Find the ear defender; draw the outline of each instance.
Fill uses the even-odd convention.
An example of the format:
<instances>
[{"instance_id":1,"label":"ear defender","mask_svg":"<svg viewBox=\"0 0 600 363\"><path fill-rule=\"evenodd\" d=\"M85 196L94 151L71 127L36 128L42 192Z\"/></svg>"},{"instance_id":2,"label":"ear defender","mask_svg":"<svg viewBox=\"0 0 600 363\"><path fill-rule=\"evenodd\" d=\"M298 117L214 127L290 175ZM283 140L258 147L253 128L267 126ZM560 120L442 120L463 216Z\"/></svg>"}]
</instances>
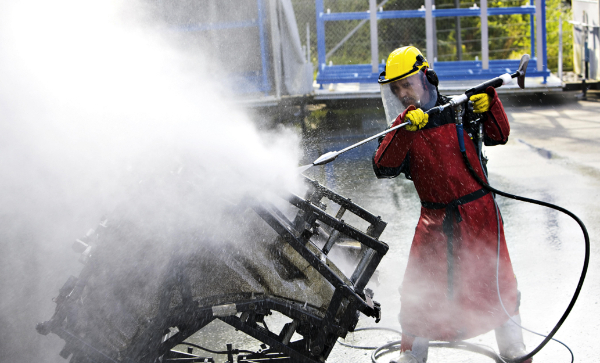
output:
<instances>
[{"instance_id":1,"label":"ear defender","mask_svg":"<svg viewBox=\"0 0 600 363\"><path fill-rule=\"evenodd\" d=\"M429 82L430 83L436 87L438 87L439 81L438 77L435 71L431 69L427 68L427 69L425 72L426 77Z\"/></svg>"}]
</instances>

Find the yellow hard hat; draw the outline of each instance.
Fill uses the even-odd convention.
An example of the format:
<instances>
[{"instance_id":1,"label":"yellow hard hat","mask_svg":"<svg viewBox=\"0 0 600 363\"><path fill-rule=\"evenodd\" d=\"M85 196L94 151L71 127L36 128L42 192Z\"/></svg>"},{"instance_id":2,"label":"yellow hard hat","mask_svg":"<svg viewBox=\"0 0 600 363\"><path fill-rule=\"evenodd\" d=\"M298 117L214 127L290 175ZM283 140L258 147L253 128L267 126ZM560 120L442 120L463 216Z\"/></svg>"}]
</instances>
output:
<instances>
[{"instance_id":1,"label":"yellow hard hat","mask_svg":"<svg viewBox=\"0 0 600 363\"><path fill-rule=\"evenodd\" d=\"M413 46L407 46L394 50L388 57L385 69L379 76L378 83L383 84L399 80L415 74L425 67L429 68L429 64L425 58L417 48Z\"/></svg>"}]
</instances>

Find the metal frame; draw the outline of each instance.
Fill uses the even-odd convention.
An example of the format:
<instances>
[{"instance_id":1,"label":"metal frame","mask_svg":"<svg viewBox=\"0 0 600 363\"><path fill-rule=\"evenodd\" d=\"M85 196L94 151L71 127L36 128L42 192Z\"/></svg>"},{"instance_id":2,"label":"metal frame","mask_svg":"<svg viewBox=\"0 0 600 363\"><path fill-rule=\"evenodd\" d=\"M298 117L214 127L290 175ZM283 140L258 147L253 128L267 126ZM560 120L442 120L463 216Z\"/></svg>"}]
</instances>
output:
<instances>
[{"instance_id":1,"label":"metal frame","mask_svg":"<svg viewBox=\"0 0 600 363\"><path fill-rule=\"evenodd\" d=\"M78 311L83 303L80 298L89 277L93 275L94 264L86 264L78 279L72 276L60 290L55 313L52 318L36 327L40 334L46 335L52 332L67 341L61 354L65 359L73 354L73 361L93 361L102 363L174 361L178 360L197 361L198 357L185 355L171 350L217 318L268 345L269 349L246 355L238 355L238 362L247 362L275 360L280 362L317 363L325 361L339 338L354 330L361 312L379 322L382 310L366 286L389 247L378 239L387 224L376 216L347 199L310 179L306 178L308 190L304 198L291 193L280 196L298 209L292 222L272 203L252 197L246 198L241 205L242 209L251 208L277 233L279 242L288 244L333 287L333 293L326 310L268 294L236 293L225 296L211 296L202 301L194 300L189 279L180 263L171 262L168 278L162 288L157 315L146 329L138 333L136 338L116 360L116 352L103 352L94 347L94 342L86 340L88 330L72 331L79 316ZM360 253L357 264L350 279L328 264L328 254L341 235L360 243ZM279 332L269 331L263 318L275 310L291 319ZM342 218L348 211L369 224L365 232L345 222ZM327 213L323 198L340 205L334 215ZM181 303L172 307L174 290L181 294ZM302 340L290 341L294 333L301 334ZM226 351L231 358L235 353L229 343ZM88 245L82 241L76 250L80 252ZM90 243L89 248L101 248Z\"/></svg>"},{"instance_id":2,"label":"metal frame","mask_svg":"<svg viewBox=\"0 0 600 363\"><path fill-rule=\"evenodd\" d=\"M544 77L543 84L550 73L547 64L545 13L545 0L531 0L531 5L516 7L487 8L487 3L481 7L440 9L432 9L432 2L427 0L421 9L411 10L377 11L376 19L425 18L427 23L433 23L433 17L449 17L486 16L508 15L519 14L529 14L532 44L531 54L535 55L526 74L531 77ZM379 64L379 68L376 72L371 65L326 65L325 21L368 20L373 16L368 12L351 12L325 13L323 0L315 0L316 6L318 66L317 82L321 85L329 83L373 83L377 81L378 73L384 70L385 64ZM489 60L489 53L485 52L485 47L482 43L482 61L467 61L433 62L433 57L429 57L429 62L436 71L440 80L461 80L491 78L514 71L518 68L519 60ZM427 32L427 54L433 54L434 44L433 35ZM487 22L482 22L482 42L487 38ZM541 38L543 42L538 42L534 48L534 41ZM482 5L487 0L481 0Z\"/></svg>"}]
</instances>

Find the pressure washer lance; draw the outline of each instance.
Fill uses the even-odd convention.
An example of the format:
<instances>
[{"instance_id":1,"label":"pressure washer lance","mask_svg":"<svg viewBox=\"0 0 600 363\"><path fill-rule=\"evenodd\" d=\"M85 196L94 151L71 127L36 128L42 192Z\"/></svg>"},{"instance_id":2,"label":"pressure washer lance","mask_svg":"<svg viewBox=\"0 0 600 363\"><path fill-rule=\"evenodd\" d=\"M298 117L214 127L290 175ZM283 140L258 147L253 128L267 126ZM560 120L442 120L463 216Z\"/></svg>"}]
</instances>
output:
<instances>
[{"instance_id":1,"label":"pressure washer lance","mask_svg":"<svg viewBox=\"0 0 600 363\"><path fill-rule=\"evenodd\" d=\"M370 137L345 148L339 151L334 151L326 153L322 155L318 158L311 164L306 166L312 166L323 165L328 163L336 159L340 155L348 151L357 147L397 129L411 124L411 122L407 121Z\"/></svg>"},{"instance_id":2,"label":"pressure washer lance","mask_svg":"<svg viewBox=\"0 0 600 363\"><path fill-rule=\"evenodd\" d=\"M477 94L484 92L490 86L496 88L511 83L513 78L517 78L519 87L523 90L526 70L530 57L527 53L521 59L518 70L512 74L507 73L480 84L468 90L463 94L454 98L446 104L435 107L425 112L428 114L437 114L449 107L454 107L459 105L468 101L471 96ZM391 128L358 142L339 151L333 151L323 154L312 163L298 168L300 173L305 171L313 166L323 165L333 161L340 155L346 152L377 138L397 129L412 124L408 121L395 126ZM461 144L461 150L464 150L464 142L462 137L463 133L462 123L456 127L459 134L459 141Z\"/></svg>"}]
</instances>

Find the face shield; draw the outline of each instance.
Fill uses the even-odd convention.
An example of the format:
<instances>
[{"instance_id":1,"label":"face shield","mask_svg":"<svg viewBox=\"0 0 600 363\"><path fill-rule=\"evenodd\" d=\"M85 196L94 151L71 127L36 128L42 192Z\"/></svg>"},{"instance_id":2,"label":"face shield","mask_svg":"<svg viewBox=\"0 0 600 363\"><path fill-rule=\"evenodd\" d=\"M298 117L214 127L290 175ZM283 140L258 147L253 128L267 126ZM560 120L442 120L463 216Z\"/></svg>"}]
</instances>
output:
<instances>
[{"instance_id":1,"label":"face shield","mask_svg":"<svg viewBox=\"0 0 600 363\"><path fill-rule=\"evenodd\" d=\"M382 100L388 123L392 123L406 108L412 105L425 111L435 106L437 99L437 94L436 87L430 84L422 72L418 72L410 76L390 83L380 84L381 90Z\"/></svg>"}]
</instances>

